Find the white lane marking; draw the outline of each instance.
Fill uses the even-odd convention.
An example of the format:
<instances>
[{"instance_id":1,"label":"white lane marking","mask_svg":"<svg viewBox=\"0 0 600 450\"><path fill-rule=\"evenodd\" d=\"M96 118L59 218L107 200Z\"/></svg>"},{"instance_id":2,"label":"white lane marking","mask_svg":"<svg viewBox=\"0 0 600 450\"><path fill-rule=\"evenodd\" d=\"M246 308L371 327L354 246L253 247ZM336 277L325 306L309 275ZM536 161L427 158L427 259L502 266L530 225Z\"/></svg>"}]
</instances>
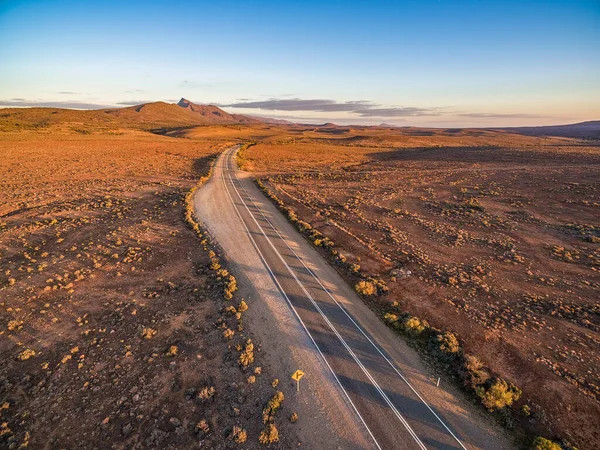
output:
<instances>
[{"instance_id":1,"label":"white lane marking","mask_svg":"<svg viewBox=\"0 0 600 450\"><path fill-rule=\"evenodd\" d=\"M387 404L415 441L421 449L426 450L426 448L422 442L379 385L334 326L323 312L314 299L309 293L274 245L254 216L243 199L236 187L230 172L229 177L232 185L238 196L252 218L269 244L290 273L322 317L329 327L334 333L339 340L379 393ZM232 162L228 160L228 167Z\"/></svg>"},{"instance_id":2,"label":"white lane marking","mask_svg":"<svg viewBox=\"0 0 600 450\"><path fill-rule=\"evenodd\" d=\"M354 325L369 342L386 361L416 395L458 444L465 450L468 450L459 439L446 424L430 406L390 360L386 356L380 348L371 339L359 325L355 321L347 311L345 307L338 302L327 288L322 284L320 280L304 262L300 256L293 250L284 238L274 226L261 209L256 203L241 182L238 182L254 206L261 214L266 221L281 240L293 254L320 286L351 321Z\"/></svg>"},{"instance_id":3,"label":"white lane marking","mask_svg":"<svg viewBox=\"0 0 600 450\"><path fill-rule=\"evenodd\" d=\"M286 293L269 266L241 215L228 189L224 176L221 177L226 192L230 199L237 214L260 258L278 287L278 288L285 298L289 306L309 337L321 357L330 371L362 423L378 449L383 450L368 426L352 400L322 352L293 305ZM221 169L223 173L225 172Z\"/></svg>"}]
</instances>

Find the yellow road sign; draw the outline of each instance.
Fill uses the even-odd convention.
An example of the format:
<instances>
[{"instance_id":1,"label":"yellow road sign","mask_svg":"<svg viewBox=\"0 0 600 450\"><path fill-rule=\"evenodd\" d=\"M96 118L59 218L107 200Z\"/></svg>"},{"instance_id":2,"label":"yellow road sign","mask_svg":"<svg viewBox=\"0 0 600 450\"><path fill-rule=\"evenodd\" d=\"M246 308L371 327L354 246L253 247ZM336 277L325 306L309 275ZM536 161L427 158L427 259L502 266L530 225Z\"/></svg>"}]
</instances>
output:
<instances>
[{"instance_id":1,"label":"yellow road sign","mask_svg":"<svg viewBox=\"0 0 600 450\"><path fill-rule=\"evenodd\" d=\"M305 373L300 370L297 370L292 376L291 378L297 381L298 381L302 378L304 374Z\"/></svg>"}]
</instances>

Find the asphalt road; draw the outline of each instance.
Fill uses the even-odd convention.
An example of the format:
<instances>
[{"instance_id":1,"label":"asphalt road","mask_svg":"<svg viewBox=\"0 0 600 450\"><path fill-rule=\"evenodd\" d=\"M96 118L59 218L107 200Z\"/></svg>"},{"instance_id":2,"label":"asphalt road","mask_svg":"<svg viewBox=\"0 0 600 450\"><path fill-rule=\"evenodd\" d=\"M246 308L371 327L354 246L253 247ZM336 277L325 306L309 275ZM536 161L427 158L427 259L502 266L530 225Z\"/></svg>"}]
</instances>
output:
<instances>
[{"instance_id":1,"label":"asphalt road","mask_svg":"<svg viewBox=\"0 0 600 450\"><path fill-rule=\"evenodd\" d=\"M353 317L329 291L295 252L238 178L235 160L236 147L225 152L219 162L223 171L219 173L223 186L255 248L285 300L310 337L317 351L333 374L376 446L383 449L457 449L466 448L457 432L431 407L408 381L385 353L361 326L359 317Z\"/></svg>"},{"instance_id":2,"label":"asphalt road","mask_svg":"<svg viewBox=\"0 0 600 450\"><path fill-rule=\"evenodd\" d=\"M499 426L443 379L440 387L436 386L436 378L422 362L418 354L381 321L307 240L303 238L252 182L249 174L238 169L235 160L236 146L222 153L216 163L213 178L197 192L194 200L196 214L219 244L238 280L241 293L248 301L247 324L262 345L262 361L271 367L270 371L294 387L289 377L297 368L306 372L300 392L287 391L294 401L293 406L303 419L301 425L295 429L304 448L353 449L406 449L411 448L508 450L516 447Z\"/></svg>"}]
</instances>

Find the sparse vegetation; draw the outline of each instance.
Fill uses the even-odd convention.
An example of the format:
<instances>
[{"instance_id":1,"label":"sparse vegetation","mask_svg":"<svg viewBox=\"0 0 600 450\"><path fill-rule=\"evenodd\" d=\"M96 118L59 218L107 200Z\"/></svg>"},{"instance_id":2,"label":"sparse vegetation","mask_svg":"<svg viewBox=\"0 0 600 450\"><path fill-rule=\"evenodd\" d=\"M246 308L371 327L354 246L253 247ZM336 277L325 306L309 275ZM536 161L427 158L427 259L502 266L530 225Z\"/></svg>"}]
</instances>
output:
<instances>
[{"instance_id":1,"label":"sparse vegetation","mask_svg":"<svg viewBox=\"0 0 600 450\"><path fill-rule=\"evenodd\" d=\"M559 151L548 140L486 131L457 130L452 133L431 130L425 138L408 130L366 130L348 129L305 131L300 139L259 142L246 157L258 177L256 184L298 230L338 267L352 286L383 319L431 358L438 367L465 386L466 390L488 406L505 404L496 415L508 426L523 426L534 434L545 421L584 442L594 442L590 428L572 420L574 416L590 418L600 395L600 374L594 365L598 327L594 292L600 287L598 250L593 248L600 227L592 219L597 209L599 157L591 146L575 141L566 141ZM545 379L560 398L570 397L569 406L577 409L583 393L587 407L568 413L535 387L528 373L536 373L536 380ZM535 419L529 422L517 418L530 417L507 406L518 399L519 385ZM483 341L487 352L479 356L464 353L480 348ZM383 280L385 288L375 294L373 280ZM336 241L330 248L322 243ZM498 372L507 376L499 382Z\"/></svg>"},{"instance_id":2,"label":"sparse vegetation","mask_svg":"<svg viewBox=\"0 0 600 450\"><path fill-rule=\"evenodd\" d=\"M265 425L237 423L255 407L254 418L262 414L260 388L271 390L272 375L261 376L255 360L260 355L244 329L243 314L249 305L237 298L237 281L193 216L193 192L209 178L211 158L228 141L260 141L238 159L246 169L261 174L257 184L316 249L333 263L353 287L363 281L370 286L360 295L383 319L429 358L435 368L457 382L511 427L534 424L536 436L549 421L555 434L572 436L581 446L591 447L594 413L600 392L597 365L599 263L598 248L598 158L596 149L579 142L545 140L483 130L433 131L419 137L418 130L337 129L335 134L311 127L257 129L210 127L174 130L172 124L159 124L161 136L139 131L156 125L154 117L143 123L127 118L74 119L78 112L51 114L32 110L30 120L0 117L2 165L0 181L0 345L5 357L0 368L8 381L0 391L0 401L11 398L0 429L0 447L7 440L34 448L61 427L38 420L58 408L60 419L82 407L79 428L97 447L116 437L143 447L164 447L167 432L181 449L203 440L206 447L222 445L235 425L267 444L284 440L271 420ZM223 407L230 383L245 387L248 396L240 413ZM86 405L74 405L72 392L81 390L94 404L94 415ZM213 387L218 394L202 399L197 387ZM111 411L124 395L121 418ZM18 356L29 349L38 353L20 361ZM202 402L202 425L193 411ZM190 241L206 252L189 252ZM197 333L190 330L209 330L216 325L215 333ZM180 363L192 377L180 375ZM78 444L67 436L64 446ZM48 337L51 347L38 347ZM91 376L94 367L105 367Z\"/></svg>"},{"instance_id":3,"label":"sparse vegetation","mask_svg":"<svg viewBox=\"0 0 600 450\"><path fill-rule=\"evenodd\" d=\"M238 425L249 436L258 436L263 426L260 420L245 420L246 415L261 417L264 398L258 377L231 414L228 386L247 382L248 376L232 358L229 346L246 342L251 335L242 329L242 316L249 304L234 298L238 284L193 216L193 194L208 179L213 156L225 146L221 142L165 137L132 130L109 133L88 122L75 132L58 124L45 127L43 134L35 130L0 132L0 193L0 350L9 357L0 360L3 381L0 385L0 447L40 448L56 437L63 447L102 447L108 443L126 441L143 448L193 447L200 439L207 448L243 443L241 431L227 444L227 431ZM227 341L218 333L197 332L210 329L212 318L221 315L227 291L237 306L233 315L222 317L234 335ZM73 434L67 426L75 419L80 433ZM209 269L215 257L221 273Z\"/></svg>"},{"instance_id":4,"label":"sparse vegetation","mask_svg":"<svg viewBox=\"0 0 600 450\"><path fill-rule=\"evenodd\" d=\"M253 142L251 143L245 143L241 145L237 152L236 158L238 167L242 170L249 170L248 164L248 160L246 156L247 149L251 147L252 146L257 144Z\"/></svg>"}]
</instances>

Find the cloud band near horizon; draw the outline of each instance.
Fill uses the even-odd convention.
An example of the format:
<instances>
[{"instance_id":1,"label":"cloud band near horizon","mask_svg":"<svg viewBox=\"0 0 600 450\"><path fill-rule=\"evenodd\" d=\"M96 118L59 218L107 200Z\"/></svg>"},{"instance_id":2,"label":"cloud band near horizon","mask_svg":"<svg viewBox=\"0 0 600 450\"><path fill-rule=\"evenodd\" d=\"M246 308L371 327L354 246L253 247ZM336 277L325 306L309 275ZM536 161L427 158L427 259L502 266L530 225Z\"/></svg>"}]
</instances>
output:
<instances>
[{"instance_id":1,"label":"cloud band near horizon","mask_svg":"<svg viewBox=\"0 0 600 450\"><path fill-rule=\"evenodd\" d=\"M388 107L365 100L340 102L328 99L305 99L295 98L293 99L271 99L263 101L241 101L234 103L218 105L218 106L233 108L256 109L268 111L309 112L346 112L355 114L359 117L405 117L428 116L437 116L441 114L437 108L401 107Z\"/></svg>"},{"instance_id":2,"label":"cloud band near horizon","mask_svg":"<svg viewBox=\"0 0 600 450\"><path fill-rule=\"evenodd\" d=\"M451 111L445 108L395 107L390 107L364 100L340 102L328 99L279 99L273 98L265 101L240 100L234 103L224 104L217 103L217 106L225 108L259 110L267 112L284 112L347 113L352 114L356 118L372 119L381 118L395 119L403 121L408 117L434 117L445 116L469 118L476 120L505 119L539 119L556 118L552 116L539 114L515 113L492 113ZM112 104L102 103L95 103L71 100L43 101L39 100L33 101L22 98L13 98L9 100L0 100L0 107L40 107L78 109L110 109L138 105L152 102L152 100L123 100ZM62 92L58 94L76 94L68 92ZM175 103L172 99L166 101Z\"/></svg>"}]
</instances>

